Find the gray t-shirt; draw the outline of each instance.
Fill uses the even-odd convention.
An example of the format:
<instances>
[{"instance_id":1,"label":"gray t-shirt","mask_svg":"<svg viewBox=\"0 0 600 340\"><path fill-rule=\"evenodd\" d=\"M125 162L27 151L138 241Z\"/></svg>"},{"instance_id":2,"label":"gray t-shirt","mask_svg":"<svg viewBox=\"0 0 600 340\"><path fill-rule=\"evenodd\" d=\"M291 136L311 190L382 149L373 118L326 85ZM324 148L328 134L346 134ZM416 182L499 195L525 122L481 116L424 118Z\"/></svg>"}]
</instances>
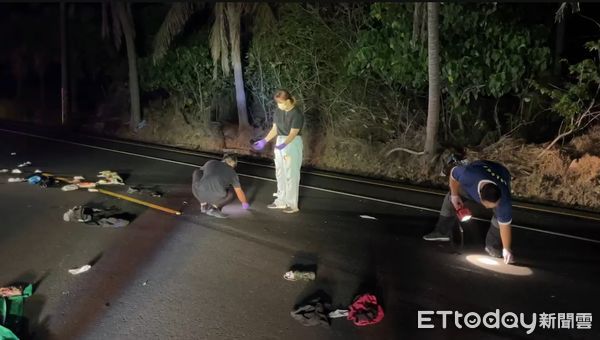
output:
<instances>
[{"instance_id":1,"label":"gray t-shirt","mask_svg":"<svg viewBox=\"0 0 600 340\"><path fill-rule=\"evenodd\" d=\"M304 116L296 105L293 109L287 112L280 109L276 108L274 115L274 121L273 121L277 128L277 132L279 136L286 136L290 134L291 129L302 129L304 124Z\"/></svg>"},{"instance_id":2,"label":"gray t-shirt","mask_svg":"<svg viewBox=\"0 0 600 340\"><path fill-rule=\"evenodd\" d=\"M234 188L241 188L238 175L232 167L221 161L211 160L206 162L202 168L204 170L201 178L193 177L193 188L196 192L213 197L225 197L227 188L231 186Z\"/></svg>"}]
</instances>

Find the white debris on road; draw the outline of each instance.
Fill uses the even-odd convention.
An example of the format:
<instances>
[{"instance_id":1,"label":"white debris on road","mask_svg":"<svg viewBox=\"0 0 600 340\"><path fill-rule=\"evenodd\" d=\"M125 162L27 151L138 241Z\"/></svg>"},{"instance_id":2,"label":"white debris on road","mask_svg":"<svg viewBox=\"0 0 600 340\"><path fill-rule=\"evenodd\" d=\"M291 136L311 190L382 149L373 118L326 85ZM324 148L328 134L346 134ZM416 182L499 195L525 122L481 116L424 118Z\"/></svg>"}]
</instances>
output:
<instances>
[{"instance_id":1,"label":"white debris on road","mask_svg":"<svg viewBox=\"0 0 600 340\"><path fill-rule=\"evenodd\" d=\"M91 265L88 264L81 267L68 270L69 273L73 275L77 275L89 271L87 270L91 269Z\"/></svg>"}]
</instances>

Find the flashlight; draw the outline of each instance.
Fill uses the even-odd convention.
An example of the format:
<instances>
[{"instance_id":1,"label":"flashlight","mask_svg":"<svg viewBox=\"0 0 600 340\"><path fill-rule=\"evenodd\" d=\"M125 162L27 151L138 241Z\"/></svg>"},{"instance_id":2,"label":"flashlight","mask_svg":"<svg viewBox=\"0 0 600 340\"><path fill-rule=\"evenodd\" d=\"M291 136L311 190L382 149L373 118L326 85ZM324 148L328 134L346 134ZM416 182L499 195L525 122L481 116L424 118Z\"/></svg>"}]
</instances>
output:
<instances>
[{"instance_id":1,"label":"flashlight","mask_svg":"<svg viewBox=\"0 0 600 340\"><path fill-rule=\"evenodd\" d=\"M468 208L464 207L457 210L456 211L458 218L461 222L465 222L470 220L472 217L471 211Z\"/></svg>"}]
</instances>

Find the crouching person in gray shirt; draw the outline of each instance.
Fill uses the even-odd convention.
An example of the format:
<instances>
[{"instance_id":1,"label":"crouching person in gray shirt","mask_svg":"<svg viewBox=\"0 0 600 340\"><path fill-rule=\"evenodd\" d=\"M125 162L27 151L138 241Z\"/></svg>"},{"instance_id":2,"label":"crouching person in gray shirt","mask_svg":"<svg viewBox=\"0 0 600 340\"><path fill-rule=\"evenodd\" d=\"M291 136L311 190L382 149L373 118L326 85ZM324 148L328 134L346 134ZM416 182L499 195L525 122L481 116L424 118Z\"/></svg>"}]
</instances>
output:
<instances>
[{"instance_id":1,"label":"crouching person in gray shirt","mask_svg":"<svg viewBox=\"0 0 600 340\"><path fill-rule=\"evenodd\" d=\"M220 211L224 206L233 200L234 196L234 192L242 204L243 209L249 209L249 205L240 184L239 178L234 169L237 164L237 156L225 154L222 161L212 160L205 163L201 168L197 169L193 172L192 192L201 205L201 212L214 217L221 218L228 217Z\"/></svg>"}]
</instances>

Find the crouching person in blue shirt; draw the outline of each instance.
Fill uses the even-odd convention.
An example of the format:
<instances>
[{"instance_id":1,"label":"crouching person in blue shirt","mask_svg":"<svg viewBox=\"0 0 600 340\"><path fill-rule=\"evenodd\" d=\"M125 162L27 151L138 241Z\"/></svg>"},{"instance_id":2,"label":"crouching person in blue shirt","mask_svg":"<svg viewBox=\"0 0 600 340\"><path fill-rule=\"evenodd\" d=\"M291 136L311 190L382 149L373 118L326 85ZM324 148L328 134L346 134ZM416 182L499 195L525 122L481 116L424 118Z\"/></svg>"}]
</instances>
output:
<instances>
[{"instance_id":1,"label":"crouching person in blue shirt","mask_svg":"<svg viewBox=\"0 0 600 340\"><path fill-rule=\"evenodd\" d=\"M424 236L426 241L449 241L451 232L457 218L456 212L464 206L465 202L474 202L494 211L490 227L487 233L485 250L490 256L503 258L505 263L513 263L513 258L511 248L511 232L512 212L510 182L511 177L509 171L501 164L485 160L481 160L452 168L449 182L450 192L445 196L439 218L434 231Z\"/></svg>"}]
</instances>

